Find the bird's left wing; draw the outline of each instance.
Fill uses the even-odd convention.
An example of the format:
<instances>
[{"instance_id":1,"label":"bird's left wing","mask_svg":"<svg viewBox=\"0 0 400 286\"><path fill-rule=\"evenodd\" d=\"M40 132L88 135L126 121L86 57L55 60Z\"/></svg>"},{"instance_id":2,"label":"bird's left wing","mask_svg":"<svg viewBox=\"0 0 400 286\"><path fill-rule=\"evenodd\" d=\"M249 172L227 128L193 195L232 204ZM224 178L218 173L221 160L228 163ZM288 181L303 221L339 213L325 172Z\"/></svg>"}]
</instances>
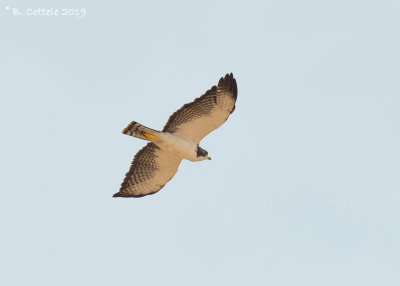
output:
<instances>
[{"instance_id":1,"label":"bird's left wing","mask_svg":"<svg viewBox=\"0 0 400 286\"><path fill-rule=\"evenodd\" d=\"M179 110L172 114L163 129L163 132L168 132L176 134L198 143L205 136L222 125L234 110L237 97L237 85L232 73L227 75L219 80L218 86L214 86L203 95L192 102L184 105Z\"/></svg>"},{"instance_id":2,"label":"bird's left wing","mask_svg":"<svg viewBox=\"0 0 400 286\"><path fill-rule=\"evenodd\" d=\"M115 193L112 197L141 197L147 195L153 194L160 190L176 173L182 159L173 153L164 150L155 144L150 142L136 154L131 165L130 169L126 174L125 178L120 188L119 192Z\"/></svg>"}]
</instances>

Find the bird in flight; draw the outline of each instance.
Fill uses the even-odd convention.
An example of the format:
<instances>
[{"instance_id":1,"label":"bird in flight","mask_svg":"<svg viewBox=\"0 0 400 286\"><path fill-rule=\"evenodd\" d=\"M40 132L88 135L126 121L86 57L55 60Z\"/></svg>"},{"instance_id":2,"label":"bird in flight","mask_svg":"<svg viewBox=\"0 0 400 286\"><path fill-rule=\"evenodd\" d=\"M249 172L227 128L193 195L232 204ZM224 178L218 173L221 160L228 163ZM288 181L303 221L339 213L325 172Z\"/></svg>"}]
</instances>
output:
<instances>
[{"instance_id":1,"label":"bird in flight","mask_svg":"<svg viewBox=\"0 0 400 286\"><path fill-rule=\"evenodd\" d=\"M130 122L127 127L121 132L150 142L135 155L129 171L127 172L119 190L113 197L141 197L155 193L162 189L169 180L175 175L182 160L199 161L211 159L207 151L203 149L199 146L199 142L208 134L222 125L234 110L238 92L236 81L231 73L220 79L217 86L214 86L201 96L190 103L184 105L174 113L170 117L162 131L157 131L144 126L134 121Z\"/></svg>"}]
</instances>

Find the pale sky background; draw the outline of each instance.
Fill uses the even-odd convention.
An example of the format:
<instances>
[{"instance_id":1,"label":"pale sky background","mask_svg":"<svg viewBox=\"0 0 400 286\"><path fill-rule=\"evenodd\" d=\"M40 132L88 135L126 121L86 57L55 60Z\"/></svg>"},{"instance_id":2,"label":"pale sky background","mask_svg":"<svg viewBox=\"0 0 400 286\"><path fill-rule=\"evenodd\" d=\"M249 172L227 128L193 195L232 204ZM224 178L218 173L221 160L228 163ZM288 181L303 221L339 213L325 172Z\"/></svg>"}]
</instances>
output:
<instances>
[{"instance_id":1,"label":"pale sky background","mask_svg":"<svg viewBox=\"0 0 400 286\"><path fill-rule=\"evenodd\" d=\"M0 60L1 91L0 116L1 139L0 222L0 285L144 285L319 285L400 285L400 83L400 1L31 1L2 0L0 10ZM239 92L235 111L225 124L201 143L214 160L195 163L183 162L176 176L158 194L138 199L116 199L111 197L118 189L134 155L146 142L121 134L121 130L132 120L160 130L172 112L202 94L228 72L233 72L237 80ZM13 16L6 6L24 11L29 8L86 8L88 14L82 19L65 16Z\"/></svg>"}]
</instances>

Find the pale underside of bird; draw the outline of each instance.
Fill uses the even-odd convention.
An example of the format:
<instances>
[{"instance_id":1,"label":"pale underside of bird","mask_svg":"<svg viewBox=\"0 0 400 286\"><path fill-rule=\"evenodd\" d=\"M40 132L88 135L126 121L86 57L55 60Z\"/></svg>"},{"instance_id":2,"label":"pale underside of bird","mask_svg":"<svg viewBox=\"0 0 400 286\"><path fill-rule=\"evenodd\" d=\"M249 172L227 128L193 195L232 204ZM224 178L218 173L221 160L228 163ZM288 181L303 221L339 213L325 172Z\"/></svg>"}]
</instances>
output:
<instances>
[{"instance_id":1,"label":"pale underside of bird","mask_svg":"<svg viewBox=\"0 0 400 286\"><path fill-rule=\"evenodd\" d=\"M184 105L174 113L170 117L162 131L158 131L151 129L133 121L121 132L145 140L151 141L136 154L131 164L130 170L126 173L125 178L121 185L119 192L115 193L112 197L140 197L156 193L175 175L182 160L199 161L211 159L207 151L203 149L199 146L199 142L208 134L222 125L234 110L237 97L237 86L236 81L231 73L220 79L217 86L214 86L203 95L196 99L192 102Z\"/></svg>"}]
</instances>

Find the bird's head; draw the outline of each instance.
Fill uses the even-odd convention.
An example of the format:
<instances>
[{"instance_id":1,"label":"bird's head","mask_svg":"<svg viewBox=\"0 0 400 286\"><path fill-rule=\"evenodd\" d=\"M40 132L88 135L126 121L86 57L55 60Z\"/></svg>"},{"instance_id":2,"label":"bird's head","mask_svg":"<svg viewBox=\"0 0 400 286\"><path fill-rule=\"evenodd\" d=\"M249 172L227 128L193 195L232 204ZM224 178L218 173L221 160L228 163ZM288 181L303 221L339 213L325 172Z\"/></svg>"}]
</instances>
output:
<instances>
[{"instance_id":1,"label":"bird's head","mask_svg":"<svg viewBox=\"0 0 400 286\"><path fill-rule=\"evenodd\" d=\"M197 151L197 157L198 161L209 159L207 160L211 160L211 158L206 150L205 150L198 146Z\"/></svg>"}]
</instances>

